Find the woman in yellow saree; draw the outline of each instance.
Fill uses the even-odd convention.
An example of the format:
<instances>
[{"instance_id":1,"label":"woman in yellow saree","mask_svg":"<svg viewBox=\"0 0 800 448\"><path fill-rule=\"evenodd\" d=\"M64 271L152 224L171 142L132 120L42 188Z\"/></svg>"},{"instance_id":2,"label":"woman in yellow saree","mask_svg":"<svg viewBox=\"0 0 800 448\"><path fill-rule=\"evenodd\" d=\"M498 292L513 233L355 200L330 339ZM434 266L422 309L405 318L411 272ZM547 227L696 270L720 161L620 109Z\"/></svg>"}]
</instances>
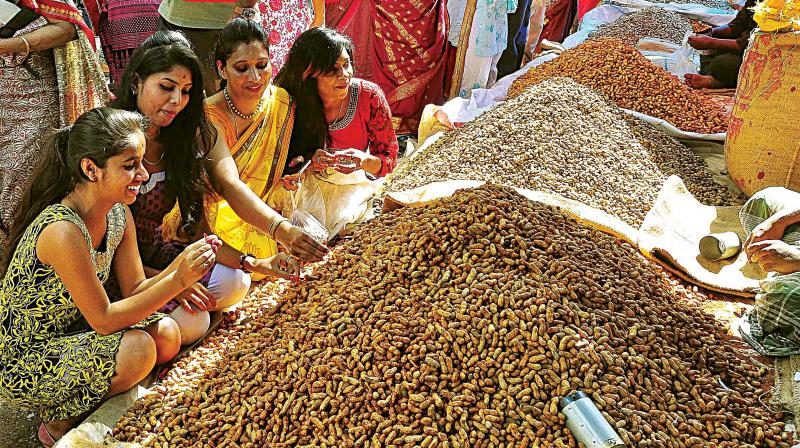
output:
<instances>
[{"instance_id":1,"label":"woman in yellow saree","mask_svg":"<svg viewBox=\"0 0 800 448\"><path fill-rule=\"evenodd\" d=\"M214 192L226 191L216 184L237 175L236 186L243 183L265 203L271 188L282 175L286 164L294 114L293 101L283 89L271 86L271 69L266 33L256 22L238 17L228 23L220 33L215 56L217 68L222 80L222 90L204 101L207 117L216 130L215 142L210 154L226 154L225 159L217 158L206 163L210 172L223 171L224 176L209 176ZM292 247L291 253L306 261L319 261L328 250L289 221L265 206L276 217L267 225L257 225L265 221L237 215L230 204L219 195L210 193L205 196L204 212L209 230L217 235L231 247L242 253L238 264L248 272L261 273L248 267L253 260L276 259L277 248L276 239L285 247ZM163 241L181 240L177 230L182 225L177 205L163 220L160 230ZM227 154L231 154L236 168L236 175L232 171ZM220 163L229 163L220 169ZM258 204L249 204L250 209Z\"/></svg>"},{"instance_id":2,"label":"woman in yellow saree","mask_svg":"<svg viewBox=\"0 0 800 448\"><path fill-rule=\"evenodd\" d=\"M292 99L284 89L270 85L272 70L267 49L258 36L259 32L263 32L255 22L238 19L221 33L216 52L216 62L223 84L223 90L205 100L206 109L210 122L216 127L219 134L218 140L224 140L237 166L241 180L266 203L273 186L282 176L289 157L289 144L294 121L294 105ZM277 253L277 245L273 238L240 219L224 200L207 205L206 213L211 229L230 245L242 252L251 254L257 258L267 258Z\"/></svg>"}]
</instances>

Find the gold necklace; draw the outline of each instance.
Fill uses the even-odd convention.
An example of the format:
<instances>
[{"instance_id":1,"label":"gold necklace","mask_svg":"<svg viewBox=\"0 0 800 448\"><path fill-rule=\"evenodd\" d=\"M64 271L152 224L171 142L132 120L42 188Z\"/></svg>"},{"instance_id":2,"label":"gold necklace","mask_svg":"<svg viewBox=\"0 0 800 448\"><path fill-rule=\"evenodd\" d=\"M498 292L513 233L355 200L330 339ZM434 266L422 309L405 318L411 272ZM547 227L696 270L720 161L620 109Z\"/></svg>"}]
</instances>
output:
<instances>
[{"instance_id":1,"label":"gold necklace","mask_svg":"<svg viewBox=\"0 0 800 448\"><path fill-rule=\"evenodd\" d=\"M337 114L333 120L329 122L328 121L328 125L331 125L335 123L339 120L339 116L341 115L342 109L343 104L348 95L345 95L340 102L340 103Z\"/></svg>"},{"instance_id":2,"label":"gold necklace","mask_svg":"<svg viewBox=\"0 0 800 448\"><path fill-rule=\"evenodd\" d=\"M146 163L151 166L155 166L159 164L163 160L165 153L166 152L162 150L162 152L160 157L156 162L152 162L148 161L143 155L142 161Z\"/></svg>"},{"instance_id":3,"label":"gold necklace","mask_svg":"<svg viewBox=\"0 0 800 448\"><path fill-rule=\"evenodd\" d=\"M259 111L262 105L263 96L259 101L255 110L251 113L245 114L238 109L234 104L228 92L227 85L223 90L223 95L226 101L228 107L232 113L238 116L243 119L249 119L254 117Z\"/></svg>"}]
</instances>

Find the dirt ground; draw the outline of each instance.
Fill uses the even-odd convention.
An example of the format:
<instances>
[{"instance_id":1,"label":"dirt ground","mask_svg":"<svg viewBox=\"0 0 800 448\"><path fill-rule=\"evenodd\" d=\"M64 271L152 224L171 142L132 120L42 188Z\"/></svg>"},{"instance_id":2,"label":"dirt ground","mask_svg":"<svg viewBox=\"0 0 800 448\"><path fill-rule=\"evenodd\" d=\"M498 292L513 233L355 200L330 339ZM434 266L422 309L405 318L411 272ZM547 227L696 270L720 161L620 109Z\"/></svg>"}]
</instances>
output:
<instances>
[{"instance_id":1,"label":"dirt ground","mask_svg":"<svg viewBox=\"0 0 800 448\"><path fill-rule=\"evenodd\" d=\"M35 412L20 410L13 406L0 400L0 448L37 448L41 446L36 437L36 433L40 420L38 416Z\"/></svg>"}]
</instances>

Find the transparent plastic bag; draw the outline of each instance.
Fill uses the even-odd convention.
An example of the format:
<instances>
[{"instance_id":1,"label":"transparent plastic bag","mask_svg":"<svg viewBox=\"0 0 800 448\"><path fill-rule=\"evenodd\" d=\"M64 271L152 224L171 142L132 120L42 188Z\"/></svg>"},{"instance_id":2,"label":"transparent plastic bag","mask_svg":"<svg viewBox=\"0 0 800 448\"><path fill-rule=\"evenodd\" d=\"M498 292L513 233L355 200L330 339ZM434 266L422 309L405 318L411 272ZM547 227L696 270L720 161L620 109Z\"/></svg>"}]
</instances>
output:
<instances>
[{"instance_id":1,"label":"transparent plastic bag","mask_svg":"<svg viewBox=\"0 0 800 448\"><path fill-rule=\"evenodd\" d=\"M347 228L370 218L373 210L372 201L384 178L370 180L362 169L349 174L342 174L330 169L320 173L305 173L297 191L292 191L283 187L277 188L271 193L268 204L290 219L296 207L307 212L328 231L328 239L331 239Z\"/></svg>"},{"instance_id":2,"label":"transparent plastic bag","mask_svg":"<svg viewBox=\"0 0 800 448\"><path fill-rule=\"evenodd\" d=\"M330 237L330 233L326 227L317 217L325 218L325 201L322 193L316 183L312 182L301 182L298 189L291 196L292 206L292 210L289 216L289 220L293 225L298 226L320 243L326 244Z\"/></svg>"},{"instance_id":3,"label":"transparent plastic bag","mask_svg":"<svg viewBox=\"0 0 800 448\"><path fill-rule=\"evenodd\" d=\"M695 34L691 31L686 31L681 48L674 52L670 57L668 63L668 70L675 75L682 79L685 74L697 74L699 71L699 55L697 51L688 44L688 38Z\"/></svg>"}]
</instances>

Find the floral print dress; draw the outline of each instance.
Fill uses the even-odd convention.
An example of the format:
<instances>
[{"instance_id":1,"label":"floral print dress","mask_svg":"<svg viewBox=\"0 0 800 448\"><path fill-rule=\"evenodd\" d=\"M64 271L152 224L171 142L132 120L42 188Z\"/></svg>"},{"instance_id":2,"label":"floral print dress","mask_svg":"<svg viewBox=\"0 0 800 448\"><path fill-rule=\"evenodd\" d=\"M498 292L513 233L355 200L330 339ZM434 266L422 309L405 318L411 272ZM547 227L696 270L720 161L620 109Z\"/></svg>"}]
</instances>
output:
<instances>
[{"instance_id":1,"label":"floral print dress","mask_svg":"<svg viewBox=\"0 0 800 448\"><path fill-rule=\"evenodd\" d=\"M55 204L46 208L26 230L15 251L7 272L0 285L0 399L24 408L38 410L45 421L60 420L78 416L94 408L108 392L116 364L116 357L123 335L122 331L106 336L83 328L81 314L61 279L52 267L41 262L36 255L36 244L41 233L48 225L62 221L71 222L79 228L85 237L98 278L103 284L108 279L115 251L124 236L126 220L125 206L116 204L107 215L107 233L100 249L95 250L83 221L72 209L60 204ZM132 328L142 328L162 318L163 314L155 313Z\"/></svg>"},{"instance_id":2,"label":"floral print dress","mask_svg":"<svg viewBox=\"0 0 800 448\"><path fill-rule=\"evenodd\" d=\"M273 74L277 74L286 61L290 49L297 37L309 28L314 19L314 12L311 0L260 0L258 4L262 26L267 31L270 45L270 57L273 68Z\"/></svg>"}]
</instances>

